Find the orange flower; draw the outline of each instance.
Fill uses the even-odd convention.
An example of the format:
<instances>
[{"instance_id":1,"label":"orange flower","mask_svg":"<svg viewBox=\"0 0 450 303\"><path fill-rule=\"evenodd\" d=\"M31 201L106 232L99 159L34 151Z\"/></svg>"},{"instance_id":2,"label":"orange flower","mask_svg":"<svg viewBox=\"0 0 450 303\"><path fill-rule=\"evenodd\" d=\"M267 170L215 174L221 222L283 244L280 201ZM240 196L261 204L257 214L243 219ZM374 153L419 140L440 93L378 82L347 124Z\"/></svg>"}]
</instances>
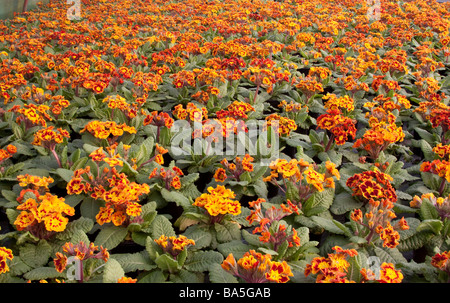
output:
<instances>
[{"instance_id":1,"label":"orange flower","mask_svg":"<svg viewBox=\"0 0 450 303\"><path fill-rule=\"evenodd\" d=\"M225 169L221 168L218 168L215 172L214 176L213 176L216 182L224 182L227 177L227 175Z\"/></svg>"},{"instance_id":2,"label":"orange flower","mask_svg":"<svg viewBox=\"0 0 450 303\"><path fill-rule=\"evenodd\" d=\"M10 260L12 260L14 256L13 255L11 250L4 247L0 247L0 274L5 273L9 271L9 268L7 263L7 259Z\"/></svg>"},{"instance_id":3,"label":"orange flower","mask_svg":"<svg viewBox=\"0 0 450 303\"><path fill-rule=\"evenodd\" d=\"M210 218L211 224L221 221L225 215L229 214L234 215L239 215L241 212L241 206L239 201L233 200L235 196L234 192L218 184L216 188L210 187L207 189L209 193L205 193L196 199L193 205L205 209Z\"/></svg>"},{"instance_id":4,"label":"orange flower","mask_svg":"<svg viewBox=\"0 0 450 303\"><path fill-rule=\"evenodd\" d=\"M131 134L136 134L136 129L127 125L124 123L120 125L113 121L109 121L103 122L95 120L86 124L84 128L79 132L82 133L87 131L97 138L102 139L108 139L112 142L116 140L120 136L127 132ZM112 138L108 137L112 136Z\"/></svg>"},{"instance_id":5,"label":"orange flower","mask_svg":"<svg viewBox=\"0 0 450 303\"><path fill-rule=\"evenodd\" d=\"M118 279L117 283L136 283L137 281L137 279L135 279L128 277L122 277Z\"/></svg>"},{"instance_id":6,"label":"orange flower","mask_svg":"<svg viewBox=\"0 0 450 303\"><path fill-rule=\"evenodd\" d=\"M169 253L172 257L176 259L177 256L188 247L191 245L195 245L195 241L191 239L189 239L185 236L184 235L180 235L177 237L174 236L168 237L164 235L161 235L159 239L155 239L154 241L162 248L164 252Z\"/></svg>"},{"instance_id":7,"label":"orange flower","mask_svg":"<svg viewBox=\"0 0 450 303\"><path fill-rule=\"evenodd\" d=\"M35 133L33 142L31 143L34 145L42 146L50 150L54 149L54 146L57 144L62 143L64 138L68 138L70 137L69 133L65 130L59 128L55 132L53 126L49 126L49 127L40 130Z\"/></svg>"},{"instance_id":8,"label":"orange flower","mask_svg":"<svg viewBox=\"0 0 450 303\"><path fill-rule=\"evenodd\" d=\"M67 256L59 252L56 252L56 258L52 261L54 261L55 267L56 270L61 273L66 268L67 264Z\"/></svg>"},{"instance_id":9,"label":"orange flower","mask_svg":"<svg viewBox=\"0 0 450 303\"><path fill-rule=\"evenodd\" d=\"M75 213L75 209L64 202L64 198L60 198L47 192L42 194L35 190L35 197L26 199L23 203L23 199L20 200L21 203L16 208L22 212L17 217L14 223L18 230L25 230L29 231L34 235L40 238L45 238L51 235L55 232L60 232L64 231L69 219L65 216L73 216ZM24 176L19 176L22 181ZM28 183L20 183L24 185Z\"/></svg>"},{"instance_id":10,"label":"orange flower","mask_svg":"<svg viewBox=\"0 0 450 303\"><path fill-rule=\"evenodd\" d=\"M67 264L68 256L72 256L76 257L80 261L82 261L93 258L94 259L101 259L105 262L107 262L109 258L109 253L106 248L96 246L91 242L88 247L84 242L80 242L76 244L71 243L67 241L62 247L64 253L58 252L56 254L56 258L54 259L55 269L59 272L63 272L65 269Z\"/></svg>"},{"instance_id":11,"label":"orange flower","mask_svg":"<svg viewBox=\"0 0 450 303\"><path fill-rule=\"evenodd\" d=\"M228 256L221 265L223 269L240 278L249 283L259 283L270 282L285 283L289 281L289 277L293 276L290 267L286 261L280 262L272 261L269 254L264 255L253 250L250 250L243 255L237 262L231 253Z\"/></svg>"},{"instance_id":12,"label":"orange flower","mask_svg":"<svg viewBox=\"0 0 450 303\"><path fill-rule=\"evenodd\" d=\"M311 274L317 274L316 279L316 283L342 283L355 282L353 281L349 281L346 277L350 264L347 259L357 255L357 251L353 249L345 250L338 246L332 248L336 253L330 253L327 258L323 257L317 257L312 260L310 264L307 265L304 272L305 276L309 276Z\"/></svg>"},{"instance_id":13,"label":"orange flower","mask_svg":"<svg viewBox=\"0 0 450 303\"><path fill-rule=\"evenodd\" d=\"M382 283L401 283L403 279L403 275L401 271L400 270L396 270L392 263L389 263L384 262L381 264L380 277L379 281Z\"/></svg>"},{"instance_id":14,"label":"orange flower","mask_svg":"<svg viewBox=\"0 0 450 303\"><path fill-rule=\"evenodd\" d=\"M106 156L104 153L103 148L103 147L100 147L89 155L94 162L100 162L107 157Z\"/></svg>"},{"instance_id":15,"label":"orange flower","mask_svg":"<svg viewBox=\"0 0 450 303\"><path fill-rule=\"evenodd\" d=\"M447 272L447 273L450 272L450 251L445 251L442 253L437 253L432 257L431 264L434 267Z\"/></svg>"}]
</instances>

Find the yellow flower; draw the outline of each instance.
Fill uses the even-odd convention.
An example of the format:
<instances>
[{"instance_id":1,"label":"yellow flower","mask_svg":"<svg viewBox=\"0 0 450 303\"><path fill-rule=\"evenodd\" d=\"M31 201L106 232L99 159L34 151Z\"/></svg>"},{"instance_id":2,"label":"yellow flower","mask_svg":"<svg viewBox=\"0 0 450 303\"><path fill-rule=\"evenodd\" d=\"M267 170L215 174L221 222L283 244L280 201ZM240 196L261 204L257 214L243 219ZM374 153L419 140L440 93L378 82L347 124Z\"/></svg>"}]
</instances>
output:
<instances>
[{"instance_id":1,"label":"yellow flower","mask_svg":"<svg viewBox=\"0 0 450 303\"><path fill-rule=\"evenodd\" d=\"M316 171L311 167L309 167L305 170L304 175L305 173L307 183L311 184L312 185L319 191L323 191L324 189L323 182L324 184L325 177L324 179L324 174L321 174Z\"/></svg>"},{"instance_id":2,"label":"yellow flower","mask_svg":"<svg viewBox=\"0 0 450 303\"><path fill-rule=\"evenodd\" d=\"M228 189L221 185L217 185L217 188L209 187L208 190L208 194L203 194L196 199L193 205L200 207L205 209L211 217L217 217L214 219L220 220L222 215L230 214L237 215L241 213L241 206L239 201L233 200L235 196L234 192Z\"/></svg>"}]
</instances>

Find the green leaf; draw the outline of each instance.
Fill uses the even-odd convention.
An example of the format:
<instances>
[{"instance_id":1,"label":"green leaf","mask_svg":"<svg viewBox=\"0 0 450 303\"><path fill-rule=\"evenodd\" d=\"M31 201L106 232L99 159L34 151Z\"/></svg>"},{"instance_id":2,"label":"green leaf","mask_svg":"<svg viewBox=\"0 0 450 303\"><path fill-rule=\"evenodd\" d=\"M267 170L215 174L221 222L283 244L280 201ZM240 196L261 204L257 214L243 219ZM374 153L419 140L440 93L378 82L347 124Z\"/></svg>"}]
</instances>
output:
<instances>
[{"instance_id":1,"label":"green leaf","mask_svg":"<svg viewBox=\"0 0 450 303\"><path fill-rule=\"evenodd\" d=\"M400 242L398 246L396 247L401 251L409 251L421 248L422 247L433 237L433 233L425 232L420 232L416 233L412 236L406 239L404 239L400 238Z\"/></svg>"},{"instance_id":2,"label":"green leaf","mask_svg":"<svg viewBox=\"0 0 450 303\"><path fill-rule=\"evenodd\" d=\"M123 254L117 254L111 255L111 258L115 259L121 266L125 273L129 272L133 272L139 270L143 270L148 271L157 267L153 264L151 264L151 261L148 256L145 252L139 252L130 254L129 253Z\"/></svg>"},{"instance_id":3,"label":"green leaf","mask_svg":"<svg viewBox=\"0 0 450 303\"><path fill-rule=\"evenodd\" d=\"M88 218L94 221L96 221L96 216L100 210L101 202L94 199L90 197L86 197L80 205L80 212L83 217Z\"/></svg>"},{"instance_id":4,"label":"green leaf","mask_svg":"<svg viewBox=\"0 0 450 303\"><path fill-rule=\"evenodd\" d=\"M438 219L440 218L439 214L436 209L432 203L426 200L423 200L419 210L419 213L422 219L425 220Z\"/></svg>"},{"instance_id":5,"label":"green leaf","mask_svg":"<svg viewBox=\"0 0 450 303\"><path fill-rule=\"evenodd\" d=\"M191 203L188 198L184 195L178 192L174 191L170 191L164 188L161 189L161 194L164 199L169 202L174 202L179 206L183 207L185 209L190 207Z\"/></svg>"},{"instance_id":6,"label":"green leaf","mask_svg":"<svg viewBox=\"0 0 450 303\"><path fill-rule=\"evenodd\" d=\"M21 256L14 256L13 260L9 261L10 272L12 275L19 276L31 270L32 268L23 261L20 257Z\"/></svg>"},{"instance_id":7,"label":"green leaf","mask_svg":"<svg viewBox=\"0 0 450 303\"><path fill-rule=\"evenodd\" d=\"M181 268L180 267L177 260L167 254L162 254L156 258L154 262L155 262L158 267L162 270L171 272L172 273L177 271Z\"/></svg>"},{"instance_id":8,"label":"green leaf","mask_svg":"<svg viewBox=\"0 0 450 303\"><path fill-rule=\"evenodd\" d=\"M210 230L206 227L198 225L188 227L184 233L184 236L195 241L195 249L201 249L207 247L211 244L212 239L212 235Z\"/></svg>"},{"instance_id":9,"label":"green leaf","mask_svg":"<svg viewBox=\"0 0 450 303\"><path fill-rule=\"evenodd\" d=\"M102 246L107 249L110 250L116 247L117 246L124 240L128 233L127 229L123 227L114 226L110 226L105 228L101 230L100 231L95 240L94 244L97 246Z\"/></svg>"},{"instance_id":10,"label":"green leaf","mask_svg":"<svg viewBox=\"0 0 450 303\"><path fill-rule=\"evenodd\" d=\"M378 247L374 247L374 249L376 256L380 258L380 264L384 262L388 263L392 263L394 264L407 261L403 256L399 250L400 249L394 248L388 248L382 247L384 248Z\"/></svg>"},{"instance_id":11,"label":"green leaf","mask_svg":"<svg viewBox=\"0 0 450 303\"><path fill-rule=\"evenodd\" d=\"M347 235L351 234L350 230L341 223L334 220L316 216L313 216L309 218L321 227L330 232L336 234L347 234Z\"/></svg>"},{"instance_id":12,"label":"green leaf","mask_svg":"<svg viewBox=\"0 0 450 303\"><path fill-rule=\"evenodd\" d=\"M155 260L159 255L159 253L161 250L156 242L149 236L147 236L145 244L146 250L149 256L152 260Z\"/></svg>"},{"instance_id":13,"label":"green leaf","mask_svg":"<svg viewBox=\"0 0 450 303\"><path fill-rule=\"evenodd\" d=\"M223 261L223 256L221 253L214 251L199 251L192 254L188 258L185 263L185 269L195 272L200 272L209 271L210 267L215 264L221 264Z\"/></svg>"},{"instance_id":14,"label":"green leaf","mask_svg":"<svg viewBox=\"0 0 450 303\"><path fill-rule=\"evenodd\" d=\"M1 193L3 197L7 200L11 202L17 202L17 197L18 197L16 193L12 191L8 190L2 190Z\"/></svg>"},{"instance_id":15,"label":"green leaf","mask_svg":"<svg viewBox=\"0 0 450 303\"><path fill-rule=\"evenodd\" d=\"M70 182L74 174L74 171L67 169L62 168L58 168L57 170L56 168L56 173L61 177L67 182Z\"/></svg>"},{"instance_id":16,"label":"green leaf","mask_svg":"<svg viewBox=\"0 0 450 303\"><path fill-rule=\"evenodd\" d=\"M251 249L255 248L243 242L244 241L238 240L234 240L226 243L222 243L217 246L217 250L222 253L225 257L232 253L235 258L238 259L240 258L247 252Z\"/></svg>"},{"instance_id":17,"label":"green leaf","mask_svg":"<svg viewBox=\"0 0 450 303\"><path fill-rule=\"evenodd\" d=\"M151 230L152 230L151 234L153 239L157 239L162 235L164 235L168 237L172 236L176 236L176 235L171 222L165 216L161 215L157 215L153 221L151 225Z\"/></svg>"},{"instance_id":18,"label":"green leaf","mask_svg":"<svg viewBox=\"0 0 450 303\"><path fill-rule=\"evenodd\" d=\"M58 239L65 240L70 239L73 235L75 233L79 231L86 233L87 233L93 228L94 224L94 223L91 219L83 217L81 217L77 219L68 223L65 230L64 231L57 234L56 237Z\"/></svg>"},{"instance_id":19,"label":"green leaf","mask_svg":"<svg viewBox=\"0 0 450 303\"><path fill-rule=\"evenodd\" d=\"M41 267L45 265L48 261L51 256L52 251L52 247L48 242L44 240L40 240L37 244L33 244L29 243L21 247L19 253L21 259L28 265L33 268Z\"/></svg>"},{"instance_id":20,"label":"green leaf","mask_svg":"<svg viewBox=\"0 0 450 303\"><path fill-rule=\"evenodd\" d=\"M226 271L222 268L220 264L213 264L210 266L209 277L211 282L214 283L238 283L238 281L236 277L235 277L230 273Z\"/></svg>"},{"instance_id":21,"label":"green leaf","mask_svg":"<svg viewBox=\"0 0 450 303\"><path fill-rule=\"evenodd\" d=\"M217 241L220 243L229 242L233 240L237 240L240 239L241 234L239 225L233 222L226 222L222 223L224 224L215 223L214 227L217 233Z\"/></svg>"},{"instance_id":22,"label":"green leaf","mask_svg":"<svg viewBox=\"0 0 450 303\"><path fill-rule=\"evenodd\" d=\"M89 246L90 242L89 238L88 237L84 231L80 230L77 230L73 232L70 239L70 242L74 244L77 244L81 242L85 243L86 246Z\"/></svg>"},{"instance_id":23,"label":"green leaf","mask_svg":"<svg viewBox=\"0 0 450 303\"><path fill-rule=\"evenodd\" d=\"M422 221L415 231L420 232L426 231L424 232L431 232L438 235L443 227L443 223L441 220L437 219L428 219L423 221Z\"/></svg>"},{"instance_id":24,"label":"green leaf","mask_svg":"<svg viewBox=\"0 0 450 303\"><path fill-rule=\"evenodd\" d=\"M333 202L334 198L334 188L326 188L321 192L317 192L307 200L304 204L302 209L304 212L306 216L311 216L315 214L317 214L326 210L329 209Z\"/></svg>"},{"instance_id":25,"label":"green leaf","mask_svg":"<svg viewBox=\"0 0 450 303\"><path fill-rule=\"evenodd\" d=\"M351 237L352 235L352 233L350 229L342 223L338 221L333 219L334 220L332 220L335 225L341 230L343 231L346 236Z\"/></svg>"},{"instance_id":26,"label":"green leaf","mask_svg":"<svg viewBox=\"0 0 450 303\"><path fill-rule=\"evenodd\" d=\"M117 283L117 281L121 278L125 276L125 273L123 269L118 261L112 258L110 258L106 263L104 267L103 279L103 283Z\"/></svg>"},{"instance_id":27,"label":"green leaf","mask_svg":"<svg viewBox=\"0 0 450 303\"><path fill-rule=\"evenodd\" d=\"M331 212L336 215L341 215L353 210L361 207L363 203L356 200L355 200L351 194L345 191L336 195L330 209Z\"/></svg>"},{"instance_id":28,"label":"green leaf","mask_svg":"<svg viewBox=\"0 0 450 303\"><path fill-rule=\"evenodd\" d=\"M62 273L59 273L55 268L51 267L40 267L32 270L24 274L24 278L27 280L42 280L56 278L64 278L66 274Z\"/></svg>"},{"instance_id":29,"label":"green leaf","mask_svg":"<svg viewBox=\"0 0 450 303\"><path fill-rule=\"evenodd\" d=\"M152 271L140 279L139 279L138 283L162 283L166 282L167 276L168 275L160 270L155 270L153 271Z\"/></svg>"}]
</instances>

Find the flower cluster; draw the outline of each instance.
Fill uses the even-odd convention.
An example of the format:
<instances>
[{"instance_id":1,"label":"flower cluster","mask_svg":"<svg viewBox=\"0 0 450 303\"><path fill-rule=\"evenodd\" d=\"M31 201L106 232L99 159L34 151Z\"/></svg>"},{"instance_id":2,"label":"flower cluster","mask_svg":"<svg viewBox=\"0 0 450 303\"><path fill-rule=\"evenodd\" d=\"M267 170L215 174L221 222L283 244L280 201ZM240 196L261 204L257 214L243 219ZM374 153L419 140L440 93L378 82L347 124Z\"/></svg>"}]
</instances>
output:
<instances>
[{"instance_id":1,"label":"flower cluster","mask_svg":"<svg viewBox=\"0 0 450 303\"><path fill-rule=\"evenodd\" d=\"M169 253L174 259L184 250L191 245L195 245L195 241L186 237L182 235L180 235L177 237L174 236L168 237L164 235L161 235L159 239L155 239L154 241L162 248L165 253Z\"/></svg>"},{"instance_id":2,"label":"flower cluster","mask_svg":"<svg viewBox=\"0 0 450 303\"><path fill-rule=\"evenodd\" d=\"M64 140L64 138L70 138L70 137L69 133L65 130L59 128L55 131L53 126L49 126L48 128L42 129L38 131L34 134L34 139L32 143L34 145L41 146L49 150L54 150L56 144L62 143Z\"/></svg>"},{"instance_id":3,"label":"flower cluster","mask_svg":"<svg viewBox=\"0 0 450 303\"><path fill-rule=\"evenodd\" d=\"M376 233L383 242L383 246L391 248L395 248L399 243L400 237L398 230L405 230L410 229L407 221L403 218L392 224L392 220L397 217L393 210L394 204L397 200L397 196L389 181L393 181L389 175L376 171L370 171L354 175L347 180L347 184L353 191L353 195L360 197L368 203L364 212L360 209L354 209L350 216L351 220L359 224L355 234L360 237L365 237L368 243L374 240L373 237Z\"/></svg>"},{"instance_id":4,"label":"flower cluster","mask_svg":"<svg viewBox=\"0 0 450 303\"><path fill-rule=\"evenodd\" d=\"M254 111L255 111L254 107L249 104L245 102L235 101L232 102L226 109L217 111L216 114L217 118L220 119L227 118L242 119L244 120L248 118L248 113Z\"/></svg>"},{"instance_id":5,"label":"flower cluster","mask_svg":"<svg viewBox=\"0 0 450 303\"><path fill-rule=\"evenodd\" d=\"M234 254L229 254L222 264L222 268L233 275L242 279L248 283L260 283L271 282L284 283L288 282L293 274L289 266L286 261L280 262L273 261L269 254L264 255L253 250L250 250L243 255L237 262L233 255Z\"/></svg>"},{"instance_id":6,"label":"flower cluster","mask_svg":"<svg viewBox=\"0 0 450 303\"><path fill-rule=\"evenodd\" d=\"M351 177L347 180L346 184L353 192L353 196L356 196L366 201L368 201L372 199L377 200L387 200L393 203L397 202L397 196L395 190L392 186L390 182L392 182L393 178L387 174L383 173L378 170L373 171L366 171L362 173L356 174Z\"/></svg>"},{"instance_id":7,"label":"flower cluster","mask_svg":"<svg viewBox=\"0 0 450 303\"><path fill-rule=\"evenodd\" d=\"M116 226L127 225L132 222L133 218L136 219L141 213L141 205L138 203L141 195L148 194L150 189L148 184L139 184L135 182L131 182L128 178L126 174L118 172L115 167L110 168L104 168L101 173L97 163L97 172L95 176L91 171L90 165L83 169L76 170L72 178L68 183L66 188L69 195L88 194L94 199L104 201L105 205L101 207L96 217L97 221L100 225L111 222ZM96 158L97 161L101 161L100 158Z\"/></svg>"},{"instance_id":8,"label":"flower cluster","mask_svg":"<svg viewBox=\"0 0 450 303\"><path fill-rule=\"evenodd\" d=\"M240 176L245 172L252 172L254 167L253 162L254 158L247 154L242 158L237 156L233 162L234 163L229 163L227 159L223 159L220 163L223 167L217 168L213 176L216 182L223 182L229 177L234 179L240 182Z\"/></svg>"},{"instance_id":9,"label":"flower cluster","mask_svg":"<svg viewBox=\"0 0 450 303\"><path fill-rule=\"evenodd\" d=\"M265 211L263 214L261 205L267 200L259 198L257 201L249 202L249 206L253 208L250 215L245 218L252 225L255 221L260 225L253 230L253 234L260 234L259 240L263 242L269 243L274 251L277 251L280 245L287 242L289 247L296 246L300 246L300 240L295 229L289 230L286 225L280 222L281 219L294 213L299 214L298 206L293 205L288 199L287 206L281 203L280 208L273 206Z\"/></svg>"},{"instance_id":10,"label":"flower cluster","mask_svg":"<svg viewBox=\"0 0 450 303\"><path fill-rule=\"evenodd\" d=\"M403 141L405 135L401 127L401 126L396 125L396 117L389 111L387 111L381 107L374 107L367 114L370 128L366 130L362 138L356 140L353 146L355 148L361 148L366 151L372 160L377 160L381 152L385 150L390 145L394 143Z\"/></svg>"},{"instance_id":11,"label":"flower cluster","mask_svg":"<svg viewBox=\"0 0 450 303\"><path fill-rule=\"evenodd\" d=\"M353 140L356 135L356 126L355 128L356 121L350 118L343 115L339 109L331 109L336 105L330 105L331 108L327 110L327 113L322 115L318 117L317 122L317 128L325 129L330 131L332 135L329 142L335 141L337 145L343 145L348 139L350 136Z\"/></svg>"},{"instance_id":12,"label":"flower cluster","mask_svg":"<svg viewBox=\"0 0 450 303\"><path fill-rule=\"evenodd\" d=\"M265 118L266 122L264 126L266 129L269 127L273 127L279 136L288 135L293 131L297 130L297 125L294 120L291 119L283 116L281 116L278 114L274 113L274 114L269 115Z\"/></svg>"},{"instance_id":13,"label":"flower cluster","mask_svg":"<svg viewBox=\"0 0 450 303\"><path fill-rule=\"evenodd\" d=\"M311 164L302 159L298 160L293 158L289 161L285 159L277 159L270 164L271 172L269 176L262 179L266 182L270 182L279 187L284 192L286 192L287 182L294 186L297 193L296 200L292 200L291 202L300 206L304 202L316 192L320 192L327 188L334 188L335 185L333 177L340 179L339 171L336 169L335 164L329 161L326 161L324 174L316 170L319 168L314 164ZM282 180L278 180L279 176Z\"/></svg>"},{"instance_id":14,"label":"flower cluster","mask_svg":"<svg viewBox=\"0 0 450 303\"><path fill-rule=\"evenodd\" d=\"M445 220L446 218L450 218L450 196L448 197L437 197L432 193L428 193L420 196L414 196L412 201L410 202L410 206L414 208L420 208L423 202L423 201L427 201L431 203L435 208L438 214L442 220Z\"/></svg>"},{"instance_id":15,"label":"flower cluster","mask_svg":"<svg viewBox=\"0 0 450 303\"><path fill-rule=\"evenodd\" d=\"M367 282L390 283L401 283L403 279L403 275L400 270L396 270L393 264L384 262L380 267L377 275L370 269L362 268L361 271L362 277L361 281L357 281L349 280L347 276L351 265L348 259L357 256L358 252L353 249L343 249L338 246L331 248L336 252L328 254L328 257L317 257L312 260L310 264L308 264L305 270L305 275L308 276L312 274L316 275L316 283L352 283L359 282L363 283Z\"/></svg>"},{"instance_id":16,"label":"flower cluster","mask_svg":"<svg viewBox=\"0 0 450 303\"><path fill-rule=\"evenodd\" d=\"M347 275L350 264L347 259L358 255L357 251L353 249L345 250L338 246L333 247L334 253L329 253L327 257L317 257L312 260L310 264L307 264L305 271L305 276L309 276L311 274L316 275L316 283L346 283L355 282L348 280Z\"/></svg>"},{"instance_id":17,"label":"flower cluster","mask_svg":"<svg viewBox=\"0 0 450 303\"><path fill-rule=\"evenodd\" d=\"M180 189L181 188L181 184L180 177L184 175L183 171L179 168L175 166L168 169L167 169L163 167L159 168L154 168L152 172L150 173L149 178L150 179L160 179L163 181L164 187L168 190L172 188L176 189Z\"/></svg>"},{"instance_id":18,"label":"flower cluster","mask_svg":"<svg viewBox=\"0 0 450 303\"><path fill-rule=\"evenodd\" d=\"M432 161L424 161L420 166L420 171L426 173L430 173L439 176L441 180L440 186L438 190L440 195L442 194L445 188L445 182L450 182L450 163L449 159L450 153L449 145L442 145L442 143L439 143L432 149L434 153L438 155L442 159L436 159Z\"/></svg>"},{"instance_id":19,"label":"flower cluster","mask_svg":"<svg viewBox=\"0 0 450 303\"><path fill-rule=\"evenodd\" d=\"M82 133L86 131L95 137L99 139L107 139L110 144L115 143L117 139L121 136L126 132L131 134L135 134L136 130L134 127L126 125L125 123L121 124L118 124L114 121L108 121L104 122L95 120L86 124L84 128L79 132Z\"/></svg>"},{"instance_id":20,"label":"flower cluster","mask_svg":"<svg viewBox=\"0 0 450 303\"><path fill-rule=\"evenodd\" d=\"M115 95L113 96L109 96L105 97L102 101L103 103L107 103L109 109L110 107L111 111L111 115L110 119L112 120L114 117L114 110L116 109L120 111L126 115L129 119L136 117L139 109L139 103L137 103L129 104L126 99L119 95Z\"/></svg>"},{"instance_id":21,"label":"flower cluster","mask_svg":"<svg viewBox=\"0 0 450 303\"><path fill-rule=\"evenodd\" d=\"M13 144L12 146L11 144L7 146L6 149L0 149L0 164L7 159L11 158L17 151L17 149Z\"/></svg>"},{"instance_id":22,"label":"flower cluster","mask_svg":"<svg viewBox=\"0 0 450 303\"><path fill-rule=\"evenodd\" d=\"M17 208L20 212L14 222L17 230L26 230L40 238L47 238L51 236L56 232L60 232L64 231L69 220L67 216L75 216L75 209L64 202L65 198L60 198L48 192L48 188L49 180L53 181L53 179L42 178L34 176L19 176L20 186L27 186L31 183L33 187L38 189L31 189L23 191L21 195L18 199L19 204Z\"/></svg>"},{"instance_id":23,"label":"flower cluster","mask_svg":"<svg viewBox=\"0 0 450 303\"><path fill-rule=\"evenodd\" d=\"M58 272L62 272L65 270L68 263L68 256L70 257L72 256L81 261L80 263L85 260L92 259L100 259L107 263L110 255L106 248L96 246L91 242L88 247L85 242L80 242L75 244L68 242L61 247L64 253L56 252L56 258L54 258L54 262L55 268ZM81 268L80 273L84 272Z\"/></svg>"},{"instance_id":24,"label":"flower cluster","mask_svg":"<svg viewBox=\"0 0 450 303\"><path fill-rule=\"evenodd\" d=\"M197 206L206 210L210 217L211 223L220 222L226 214L230 214L235 216L241 214L241 206L239 201L233 200L235 196L234 192L228 189L221 185L217 185L216 188L208 187L208 193L204 193L195 199L194 206Z\"/></svg>"}]
</instances>

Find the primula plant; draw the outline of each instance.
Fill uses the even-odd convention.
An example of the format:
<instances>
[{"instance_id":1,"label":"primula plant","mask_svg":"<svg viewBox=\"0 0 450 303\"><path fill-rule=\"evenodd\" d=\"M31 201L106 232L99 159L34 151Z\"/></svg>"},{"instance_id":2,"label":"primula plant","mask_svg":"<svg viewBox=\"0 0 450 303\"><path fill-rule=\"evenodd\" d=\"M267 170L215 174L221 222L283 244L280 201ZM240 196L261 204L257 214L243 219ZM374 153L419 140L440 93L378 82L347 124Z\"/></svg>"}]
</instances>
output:
<instances>
[{"instance_id":1,"label":"primula plant","mask_svg":"<svg viewBox=\"0 0 450 303\"><path fill-rule=\"evenodd\" d=\"M438 283L450 281L450 73L449 2L425 1L363 0L195 1L80 1L80 16L68 18L69 4L62 0L49 0L47 4L0 22L0 282L123 283Z\"/></svg>"}]
</instances>

